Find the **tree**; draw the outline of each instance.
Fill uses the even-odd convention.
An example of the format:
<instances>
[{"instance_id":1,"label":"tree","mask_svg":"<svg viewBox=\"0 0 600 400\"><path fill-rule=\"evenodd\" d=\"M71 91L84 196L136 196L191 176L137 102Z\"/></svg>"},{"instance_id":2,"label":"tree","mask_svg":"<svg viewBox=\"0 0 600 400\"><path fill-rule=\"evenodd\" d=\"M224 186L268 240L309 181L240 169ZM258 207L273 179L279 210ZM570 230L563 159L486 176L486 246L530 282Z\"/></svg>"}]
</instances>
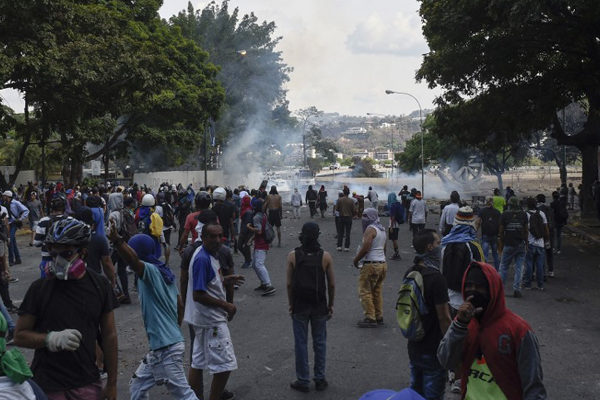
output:
<instances>
[{"instance_id":1,"label":"tree","mask_svg":"<svg viewBox=\"0 0 600 400\"><path fill-rule=\"evenodd\" d=\"M337 160L336 159L335 153L339 152L339 149L336 143L332 140L323 138L322 132L320 128L316 126L310 128L310 132L307 136L308 141L315 149L316 153L322 157L327 161L334 164Z\"/></svg>"},{"instance_id":2,"label":"tree","mask_svg":"<svg viewBox=\"0 0 600 400\"><path fill-rule=\"evenodd\" d=\"M438 105L438 117L448 113L448 119L466 115L455 112L454 108L470 110L495 121L500 121L501 130L508 142L518 142L525 136L528 140L534 132L551 127L552 135L560 145L574 145L581 151L583 160L584 212L587 216L593 212L591 185L598 176L598 163L597 150L600 143L600 44L597 22L600 18L600 10L596 0L565 0L538 2L523 0L508 2L433 0L421 0L420 14L424 22L423 31L430 47L417 74L417 80L426 80L430 87L441 87L444 92L436 101ZM587 105L587 121L579 132L567 133L561 126L557 111L574 101ZM467 136L470 143L473 136Z\"/></svg>"}]
</instances>

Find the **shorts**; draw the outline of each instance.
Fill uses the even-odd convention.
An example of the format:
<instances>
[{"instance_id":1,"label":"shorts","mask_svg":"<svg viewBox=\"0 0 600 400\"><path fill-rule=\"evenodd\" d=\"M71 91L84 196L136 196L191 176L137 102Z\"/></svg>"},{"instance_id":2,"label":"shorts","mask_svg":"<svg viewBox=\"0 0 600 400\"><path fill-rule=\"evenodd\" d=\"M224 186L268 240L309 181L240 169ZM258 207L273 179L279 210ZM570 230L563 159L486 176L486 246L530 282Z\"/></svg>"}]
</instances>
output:
<instances>
[{"instance_id":1,"label":"shorts","mask_svg":"<svg viewBox=\"0 0 600 400\"><path fill-rule=\"evenodd\" d=\"M397 240L399 235L399 228L392 228L390 227L388 231L389 236L389 240Z\"/></svg>"},{"instance_id":2,"label":"shorts","mask_svg":"<svg viewBox=\"0 0 600 400\"><path fill-rule=\"evenodd\" d=\"M270 209L268 215L268 223L275 227L281 227L281 209L276 209L274 210Z\"/></svg>"},{"instance_id":3,"label":"shorts","mask_svg":"<svg viewBox=\"0 0 600 400\"><path fill-rule=\"evenodd\" d=\"M237 363L228 327L226 323L222 323L209 328L205 328L194 326L195 335L192 353L191 367L195 369L207 370L212 374L216 374L224 372L232 371L237 369Z\"/></svg>"},{"instance_id":4,"label":"shorts","mask_svg":"<svg viewBox=\"0 0 600 400\"><path fill-rule=\"evenodd\" d=\"M39 223L39 220L34 220L36 221L29 221L30 229L34 232L35 232L37 227Z\"/></svg>"},{"instance_id":5,"label":"shorts","mask_svg":"<svg viewBox=\"0 0 600 400\"><path fill-rule=\"evenodd\" d=\"M98 381L82 387L81 387L64 391L46 393L49 400L70 400L74 399L79 400L79 399L92 400L98 400L102 399L103 385L101 381Z\"/></svg>"}]
</instances>

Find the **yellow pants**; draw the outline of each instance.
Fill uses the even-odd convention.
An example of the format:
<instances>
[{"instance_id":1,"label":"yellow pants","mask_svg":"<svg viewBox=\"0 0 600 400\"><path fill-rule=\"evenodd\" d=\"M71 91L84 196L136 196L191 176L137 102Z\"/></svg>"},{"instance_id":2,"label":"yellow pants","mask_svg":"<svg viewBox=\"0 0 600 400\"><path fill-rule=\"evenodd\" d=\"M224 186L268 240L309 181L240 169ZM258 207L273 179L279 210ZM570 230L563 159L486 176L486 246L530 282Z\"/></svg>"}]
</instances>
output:
<instances>
[{"instance_id":1,"label":"yellow pants","mask_svg":"<svg viewBox=\"0 0 600 400\"><path fill-rule=\"evenodd\" d=\"M386 276L387 269L387 265L384 261L380 263L365 263L360 273L359 280L359 298L364 311L365 317L370 319L377 320L383 319L383 309L382 286Z\"/></svg>"}]
</instances>

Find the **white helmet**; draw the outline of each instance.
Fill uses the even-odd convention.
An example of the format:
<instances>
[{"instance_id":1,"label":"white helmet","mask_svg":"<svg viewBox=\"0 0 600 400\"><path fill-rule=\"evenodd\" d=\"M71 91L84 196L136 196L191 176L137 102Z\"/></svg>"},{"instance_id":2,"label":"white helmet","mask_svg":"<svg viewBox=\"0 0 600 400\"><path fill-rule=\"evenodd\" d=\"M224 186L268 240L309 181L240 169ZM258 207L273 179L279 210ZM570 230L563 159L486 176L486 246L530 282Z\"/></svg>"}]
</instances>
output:
<instances>
[{"instance_id":1,"label":"white helmet","mask_svg":"<svg viewBox=\"0 0 600 400\"><path fill-rule=\"evenodd\" d=\"M143 205L141 206L146 206L151 207L155 206L155 199L153 195L151 194L147 194L143 196L141 204Z\"/></svg>"},{"instance_id":2,"label":"white helmet","mask_svg":"<svg viewBox=\"0 0 600 400\"><path fill-rule=\"evenodd\" d=\"M222 187L217 187L213 192L212 194L213 200L218 201L216 200L224 201L226 198L226 190Z\"/></svg>"}]
</instances>

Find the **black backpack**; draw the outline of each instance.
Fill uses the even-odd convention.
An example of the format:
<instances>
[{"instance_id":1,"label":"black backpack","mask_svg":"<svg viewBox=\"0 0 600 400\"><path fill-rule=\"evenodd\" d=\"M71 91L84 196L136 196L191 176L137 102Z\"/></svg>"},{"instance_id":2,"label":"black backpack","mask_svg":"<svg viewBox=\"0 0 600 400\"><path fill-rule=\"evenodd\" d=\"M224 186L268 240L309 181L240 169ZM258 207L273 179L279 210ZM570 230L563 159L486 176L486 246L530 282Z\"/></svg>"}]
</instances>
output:
<instances>
[{"instance_id":1,"label":"black backpack","mask_svg":"<svg viewBox=\"0 0 600 400\"><path fill-rule=\"evenodd\" d=\"M135 216L129 212L125 210L121 210L121 229L119 233L124 240L127 241L133 236L138 233L138 229L135 220Z\"/></svg>"},{"instance_id":2,"label":"black backpack","mask_svg":"<svg viewBox=\"0 0 600 400\"><path fill-rule=\"evenodd\" d=\"M532 212L528 211L529 217L529 231L535 239L542 239L545 235L545 225L542 216L538 210Z\"/></svg>"},{"instance_id":3,"label":"black backpack","mask_svg":"<svg viewBox=\"0 0 600 400\"><path fill-rule=\"evenodd\" d=\"M442 274L446 280L448 288L458 292L462 291L462 282L464 273L469 265L473 261L484 261L483 252L479 243L472 241L468 242L460 242L450 243L445 246L443 250L442 265Z\"/></svg>"},{"instance_id":4,"label":"black backpack","mask_svg":"<svg viewBox=\"0 0 600 400\"><path fill-rule=\"evenodd\" d=\"M164 202L159 205L162 207L163 211L163 226L166 227L170 227L175 226L175 220L173 210L169 203L165 202Z\"/></svg>"}]
</instances>

